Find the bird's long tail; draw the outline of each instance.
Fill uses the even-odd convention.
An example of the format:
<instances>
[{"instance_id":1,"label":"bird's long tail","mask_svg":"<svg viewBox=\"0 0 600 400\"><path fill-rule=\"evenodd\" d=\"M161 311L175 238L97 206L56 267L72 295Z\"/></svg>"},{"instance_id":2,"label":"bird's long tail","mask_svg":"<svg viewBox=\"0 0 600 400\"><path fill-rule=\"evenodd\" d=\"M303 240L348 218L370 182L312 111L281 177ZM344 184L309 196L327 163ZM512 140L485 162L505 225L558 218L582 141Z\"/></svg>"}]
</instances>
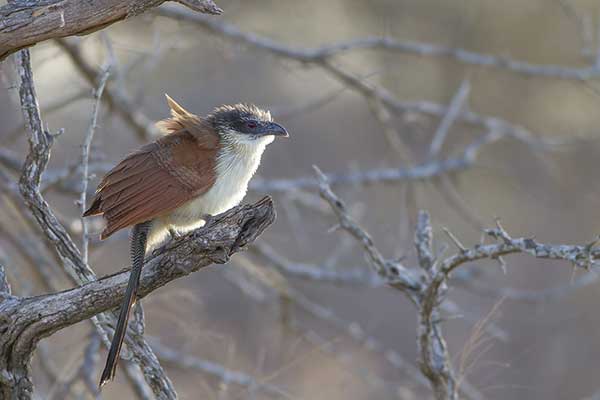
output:
<instances>
[{"instance_id":1,"label":"bird's long tail","mask_svg":"<svg viewBox=\"0 0 600 400\"><path fill-rule=\"evenodd\" d=\"M111 344L105 367L102 374L99 386L101 387L106 383L114 378L121 348L127 328L130 311L136 299L141 273L143 268L147 237L152 222L137 223L132 229L131 238L131 254L132 266L127 288L125 294L121 307L117 324Z\"/></svg>"}]
</instances>

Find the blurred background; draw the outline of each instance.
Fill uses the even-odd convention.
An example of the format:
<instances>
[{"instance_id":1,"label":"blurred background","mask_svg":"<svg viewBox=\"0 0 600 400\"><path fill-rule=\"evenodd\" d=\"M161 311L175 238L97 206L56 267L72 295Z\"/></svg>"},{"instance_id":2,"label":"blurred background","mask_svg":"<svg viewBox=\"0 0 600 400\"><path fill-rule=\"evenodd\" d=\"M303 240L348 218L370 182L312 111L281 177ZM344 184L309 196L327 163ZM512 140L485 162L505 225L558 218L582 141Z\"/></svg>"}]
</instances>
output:
<instances>
[{"instance_id":1,"label":"blurred background","mask_svg":"<svg viewBox=\"0 0 600 400\"><path fill-rule=\"evenodd\" d=\"M313 164L332 176L333 187L386 258L404 257L406 267L415 267L414 230L418 209L428 210L433 220L435 249L447 257L458 251L441 229L447 227L468 248L480 241L483 227L493 227L496 216L512 236L534 236L538 242L588 244L600 233L598 210L600 188L596 164L600 150L600 83L600 3L593 0L531 0L477 1L443 0L217 1L224 12L220 17L201 16L172 3L87 36L46 42L32 48L34 77L44 121L52 131L65 128L54 147L44 184L44 195L79 244L81 236L79 205L81 144L90 122L96 76L109 62L113 65L92 147L90 195L104 172L131 150L155 137L152 122L168 116L164 92L200 116L223 103L252 102L270 109L292 138L270 144L246 201L272 194L279 217L250 251L235 255L229 265L211 267L168 285L144 299L146 332L182 399L428 399L433 394L417 367L416 308L399 291L383 286L322 282L284 273L281 264L319 267L339 271L369 268L359 245L343 231L330 231L336 220L314 185ZM587 275L568 264L518 255L506 257L506 271L494 260L462 266L450 284L443 328L457 374L484 399L598 399L600 316L597 309L599 287L593 270ZM27 220L28 210L6 192L0 195L0 257L16 295L36 295L71 287L53 255ZM45 340L32 362L38 398L95 398L75 379L91 341L89 323L80 323ZM4 89L0 93L0 167L5 179L16 180L27 150L13 61L1 64ZM91 221L90 265L100 277L128 266L127 231L99 243L102 221ZM104 388L101 399L136 398L122 370L114 383ZM218 368L239 372L272 390L227 381ZM386 47L357 39L390 38ZM95 364L98 375L106 353L102 348ZM323 48L336 53L326 58L318 57ZM393 169L387 180L376 174Z\"/></svg>"}]
</instances>

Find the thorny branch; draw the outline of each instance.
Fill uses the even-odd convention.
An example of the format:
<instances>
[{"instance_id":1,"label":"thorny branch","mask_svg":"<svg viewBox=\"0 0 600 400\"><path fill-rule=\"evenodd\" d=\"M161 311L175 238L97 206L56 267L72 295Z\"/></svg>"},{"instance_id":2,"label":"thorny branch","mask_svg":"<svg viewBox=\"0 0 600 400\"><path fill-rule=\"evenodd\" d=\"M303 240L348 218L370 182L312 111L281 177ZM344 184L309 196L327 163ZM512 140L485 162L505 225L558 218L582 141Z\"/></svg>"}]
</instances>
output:
<instances>
[{"instance_id":1,"label":"thorny branch","mask_svg":"<svg viewBox=\"0 0 600 400\"><path fill-rule=\"evenodd\" d=\"M31 382L27 375L29 359L38 341L66 327L118 306L122 299L127 285L128 271L123 271L69 290L33 298L14 298L1 304L2 328L12 327L0 340L0 349L4 349L1 353L3 357L9 357L13 362L5 364L4 358L0 359L3 375L12 377L4 382L0 382L0 392L8 398L20 396L25 399L32 389ZM139 297L144 297L151 292L175 279L182 277L214 263L221 264L227 262L232 254L242 249L262 233L273 221L275 216L271 199L267 197L253 205L237 207L215 218L205 227L190 234L155 251L147 261L141 281ZM155 393L158 398L175 398L174 394ZM19 370L10 367L18 360Z\"/></svg>"},{"instance_id":2,"label":"thorny branch","mask_svg":"<svg viewBox=\"0 0 600 400\"><path fill-rule=\"evenodd\" d=\"M448 279L457 268L471 262L484 259L498 260L502 256L515 253L524 253L537 258L562 260L567 261L576 268L589 269L595 266L600 258L600 248L595 240L585 245L556 245L540 243L531 238L512 238L497 221L496 227L484 232L496 243L488 244L478 244L470 248L463 245L450 231L446 230L451 240L458 249L458 253L442 259L437 259L433 249L433 232L428 214L422 210L419 214L414 241L417 253L418 266L409 268L394 260L386 260L377 249L369 234L357 225L349 215L343 202L332 191L324 175L316 168L321 196L327 201L339 222L339 227L350 234L360 245L367 254L379 275L391 286L403 292L418 308L418 322L417 343L419 351L419 363L421 371L428 379L437 399L457 399L460 390L469 398L484 398L463 378L459 381L455 374L441 327L442 320L440 307L444 304Z\"/></svg>"},{"instance_id":3,"label":"thorny branch","mask_svg":"<svg viewBox=\"0 0 600 400\"><path fill-rule=\"evenodd\" d=\"M33 270L37 271L45 288L46 292L57 292L65 288L59 283L60 277L60 272L51 258L59 258L41 235L35 228L36 221L20 206L21 200L17 193L18 189L12 187L12 181L6 177L0 180L0 186L8 196L4 198L13 208L16 215L27 229L1 229L0 232L5 233L13 245L28 261ZM146 384L139 368L135 368L129 362L124 370L136 393L142 394L150 390ZM39 358L44 369L53 382L59 379L54 375L43 350L43 343L40 343L39 352ZM108 345L108 339L104 330L98 322L98 318L94 317L89 321L95 334L106 339L102 342ZM29 280L25 281L19 279L19 294L26 297L31 295ZM7 260L5 264L15 266L15 262ZM140 395L139 399L148 399L152 396Z\"/></svg>"}]
</instances>

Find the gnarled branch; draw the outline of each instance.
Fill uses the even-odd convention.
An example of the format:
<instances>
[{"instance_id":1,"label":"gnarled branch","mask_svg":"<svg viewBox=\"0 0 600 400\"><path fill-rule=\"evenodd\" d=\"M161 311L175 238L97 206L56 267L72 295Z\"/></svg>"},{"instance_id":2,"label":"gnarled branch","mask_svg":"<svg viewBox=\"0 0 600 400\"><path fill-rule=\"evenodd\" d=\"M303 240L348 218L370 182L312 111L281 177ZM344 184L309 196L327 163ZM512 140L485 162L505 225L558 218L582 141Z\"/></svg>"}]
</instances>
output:
<instances>
[{"instance_id":1,"label":"gnarled branch","mask_svg":"<svg viewBox=\"0 0 600 400\"><path fill-rule=\"evenodd\" d=\"M18 50L52 38L89 34L121 20L140 14L163 3L165 0L105 0L89 1L67 0L14 0L0 8L0 61L12 53ZM223 11L216 6L212 0L182 0L178 2L187 6L198 12L213 14L219 14Z\"/></svg>"},{"instance_id":2,"label":"gnarled branch","mask_svg":"<svg viewBox=\"0 0 600 400\"><path fill-rule=\"evenodd\" d=\"M30 399L33 385L29 376L29 362L39 340L76 323L118 306L121 302L127 285L128 271L122 271L70 290L32 298L6 297L0 304L0 398ZM146 262L138 296L142 297L173 280L187 275L211 264L222 264L228 261L231 255L240 250L253 241L274 221L275 215L272 201L268 196L252 205L239 206L213 219L206 226L188 234L175 242L171 242L154 252Z\"/></svg>"}]
</instances>

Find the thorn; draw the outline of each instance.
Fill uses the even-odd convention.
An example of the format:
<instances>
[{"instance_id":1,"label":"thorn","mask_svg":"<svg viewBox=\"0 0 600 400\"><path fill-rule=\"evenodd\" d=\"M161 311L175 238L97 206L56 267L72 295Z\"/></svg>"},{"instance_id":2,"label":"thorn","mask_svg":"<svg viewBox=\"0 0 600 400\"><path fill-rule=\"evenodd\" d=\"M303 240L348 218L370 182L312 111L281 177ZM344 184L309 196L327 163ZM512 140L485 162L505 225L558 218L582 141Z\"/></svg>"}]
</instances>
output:
<instances>
[{"instance_id":1,"label":"thorn","mask_svg":"<svg viewBox=\"0 0 600 400\"><path fill-rule=\"evenodd\" d=\"M312 165L312 167L314 171L317 176L318 180L323 183L327 183L327 178L317 165Z\"/></svg>"},{"instance_id":2,"label":"thorn","mask_svg":"<svg viewBox=\"0 0 600 400\"><path fill-rule=\"evenodd\" d=\"M502 232L506 232L502 225L501 226L501 221L499 217L495 217L495 223L497 228Z\"/></svg>"},{"instance_id":3,"label":"thorn","mask_svg":"<svg viewBox=\"0 0 600 400\"><path fill-rule=\"evenodd\" d=\"M443 230L448 236L458 249L463 253L467 252L467 250L462 244L456 237L455 235L451 233L449 229L445 227L442 227Z\"/></svg>"},{"instance_id":4,"label":"thorn","mask_svg":"<svg viewBox=\"0 0 600 400\"><path fill-rule=\"evenodd\" d=\"M486 232L488 230L484 230L481 235L479 243L481 246L485 245L485 241L487 237L489 234L490 233Z\"/></svg>"},{"instance_id":5,"label":"thorn","mask_svg":"<svg viewBox=\"0 0 600 400\"><path fill-rule=\"evenodd\" d=\"M392 260L391 261L395 263L401 263L406 260L407 256L404 254L402 254Z\"/></svg>"},{"instance_id":6,"label":"thorn","mask_svg":"<svg viewBox=\"0 0 600 400\"><path fill-rule=\"evenodd\" d=\"M342 228L341 224L337 224L332 226L327 230L328 235L329 234L330 234L338 231L342 229Z\"/></svg>"},{"instance_id":7,"label":"thorn","mask_svg":"<svg viewBox=\"0 0 600 400\"><path fill-rule=\"evenodd\" d=\"M63 128L59 128L56 133L52 133L49 131L48 130L48 134L51 138L55 138L60 136L64 133L65 129Z\"/></svg>"},{"instance_id":8,"label":"thorn","mask_svg":"<svg viewBox=\"0 0 600 400\"><path fill-rule=\"evenodd\" d=\"M502 256L498 256L493 258L500 264L501 269L505 276L507 273L507 269L506 267L507 265L505 261Z\"/></svg>"},{"instance_id":9,"label":"thorn","mask_svg":"<svg viewBox=\"0 0 600 400\"><path fill-rule=\"evenodd\" d=\"M584 247L587 252L590 253L594 246L595 247L600 241L600 235L595 237L595 239L589 243Z\"/></svg>"}]
</instances>

